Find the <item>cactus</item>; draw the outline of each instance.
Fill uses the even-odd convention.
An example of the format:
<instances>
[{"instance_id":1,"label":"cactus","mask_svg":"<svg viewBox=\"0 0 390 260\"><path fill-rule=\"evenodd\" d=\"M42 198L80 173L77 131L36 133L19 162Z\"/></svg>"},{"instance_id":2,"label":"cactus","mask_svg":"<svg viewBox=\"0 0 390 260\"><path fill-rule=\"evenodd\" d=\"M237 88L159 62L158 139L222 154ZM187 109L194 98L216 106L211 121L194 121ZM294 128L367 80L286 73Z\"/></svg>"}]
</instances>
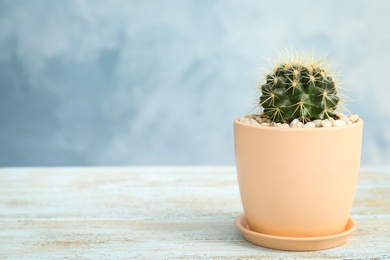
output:
<instances>
[{"instance_id":1,"label":"cactus","mask_svg":"<svg viewBox=\"0 0 390 260\"><path fill-rule=\"evenodd\" d=\"M259 87L262 93L259 104L263 109L263 113L276 123L280 122L289 123L297 117L301 122L306 122L318 119L324 119L334 117L338 112L338 105L341 103L340 94L334 80L327 71L327 67L324 62L324 59L315 59L313 54L297 53L292 54L284 55L286 61L278 62L274 68L272 73L266 74L266 82Z\"/></svg>"}]
</instances>

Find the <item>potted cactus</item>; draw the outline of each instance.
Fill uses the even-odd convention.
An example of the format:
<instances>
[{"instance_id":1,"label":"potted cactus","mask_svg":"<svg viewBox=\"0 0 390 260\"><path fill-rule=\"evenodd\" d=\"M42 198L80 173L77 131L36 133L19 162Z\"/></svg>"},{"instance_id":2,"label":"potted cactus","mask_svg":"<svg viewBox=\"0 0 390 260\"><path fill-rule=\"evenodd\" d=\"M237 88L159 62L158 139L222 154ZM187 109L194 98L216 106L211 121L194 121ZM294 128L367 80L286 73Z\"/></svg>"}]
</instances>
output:
<instances>
[{"instance_id":1,"label":"potted cactus","mask_svg":"<svg viewBox=\"0 0 390 260\"><path fill-rule=\"evenodd\" d=\"M347 241L349 235L356 227L356 221L350 217L354 194L357 183L360 161L363 121L356 115L345 115L340 113L342 98L339 87L332 73L329 73L324 59L316 59L314 54L286 52L266 76L265 81L260 84L261 95L258 100L260 112L239 118L234 121L235 154L237 174L244 214L237 217L235 224L249 241L262 246L285 250L318 250L337 246Z\"/></svg>"}]
</instances>

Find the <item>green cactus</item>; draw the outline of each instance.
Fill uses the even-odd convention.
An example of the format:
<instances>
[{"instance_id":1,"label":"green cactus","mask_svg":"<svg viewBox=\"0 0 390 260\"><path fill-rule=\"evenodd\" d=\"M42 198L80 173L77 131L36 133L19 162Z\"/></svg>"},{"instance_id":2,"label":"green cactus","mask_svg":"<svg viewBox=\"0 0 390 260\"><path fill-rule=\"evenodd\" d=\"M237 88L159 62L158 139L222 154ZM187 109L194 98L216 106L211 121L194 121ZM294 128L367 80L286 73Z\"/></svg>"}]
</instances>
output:
<instances>
[{"instance_id":1,"label":"green cactus","mask_svg":"<svg viewBox=\"0 0 390 260\"><path fill-rule=\"evenodd\" d=\"M296 54L292 57L288 57L288 62L281 62L276 65L272 73L266 75L266 82L259 87L262 93L259 104L263 109L263 113L276 123L282 122L289 123L296 118L303 122L311 121L317 119L325 119L330 117L334 117L337 113L337 107L341 100L333 78L328 75L326 67L322 61L317 61L304 55Z\"/></svg>"}]
</instances>

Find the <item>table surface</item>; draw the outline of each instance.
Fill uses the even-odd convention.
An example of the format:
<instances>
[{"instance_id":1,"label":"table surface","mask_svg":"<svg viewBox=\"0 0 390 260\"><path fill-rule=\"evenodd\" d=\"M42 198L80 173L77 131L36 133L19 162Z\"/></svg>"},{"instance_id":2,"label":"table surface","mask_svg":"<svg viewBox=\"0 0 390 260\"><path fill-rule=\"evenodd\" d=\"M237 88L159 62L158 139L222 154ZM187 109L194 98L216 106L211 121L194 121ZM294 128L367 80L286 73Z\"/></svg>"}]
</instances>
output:
<instances>
[{"instance_id":1,"label":"table surface","mask_svg":"<svg viewBox=\"0 0 390 260\"><path fill-rule=\"evenodd\" d=\"M339 247L327 250L307 252L292 252L272 250L254 245L246 241L240 232L235 228L233 221L242 211L236 175L234 167L120 167L88 168L0 168L0 259L119 259L167 259L171 258L188 259L286 258L304 258L327 259L332 258L355 259L390 259L390 167L361 167L352 215L358 221L358 229L352 234L347 243Z\"/></svg>"}]
</instances>

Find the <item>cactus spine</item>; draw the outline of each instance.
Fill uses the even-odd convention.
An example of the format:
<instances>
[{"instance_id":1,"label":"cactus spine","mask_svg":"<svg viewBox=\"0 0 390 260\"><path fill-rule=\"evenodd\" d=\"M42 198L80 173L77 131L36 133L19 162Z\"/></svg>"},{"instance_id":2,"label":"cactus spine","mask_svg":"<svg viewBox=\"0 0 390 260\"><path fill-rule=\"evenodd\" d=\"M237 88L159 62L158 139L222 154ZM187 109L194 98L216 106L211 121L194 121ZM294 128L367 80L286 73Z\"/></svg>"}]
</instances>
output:
<instances>
[{"instance_id":1,"label":"cactus spine","mask_svg":"<svg viewBox=\"0 0 390 260\"><path fill-rule=\"evenodd\" d=\"M276 63L272 73L266 74L266 82L259 87L262 93L259 104L263 109L263 113L276 123L281 122L289 123L296 118L303 122L307 122L317 119L325 119L330 117L334 117L337 113L337 107L341 100L338 95L339 93L333 78L328 74L326 65L324 64L324 60L315 59L313 54L297 53L290 53L284 55L285 61Z\"/></svg>"}]
</instances>

